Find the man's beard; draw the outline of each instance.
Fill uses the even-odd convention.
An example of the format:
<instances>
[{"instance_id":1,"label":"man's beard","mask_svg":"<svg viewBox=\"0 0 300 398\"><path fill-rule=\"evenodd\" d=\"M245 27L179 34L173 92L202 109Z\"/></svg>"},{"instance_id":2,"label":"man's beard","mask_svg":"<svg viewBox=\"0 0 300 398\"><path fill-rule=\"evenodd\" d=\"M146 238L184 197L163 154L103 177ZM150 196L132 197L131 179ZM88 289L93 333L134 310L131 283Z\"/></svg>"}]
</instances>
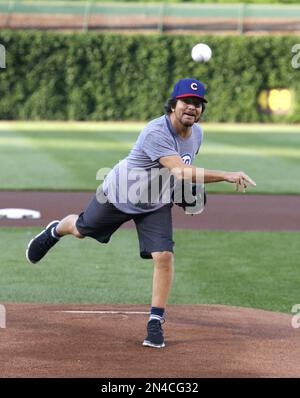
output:
<instances>
[{"instance_id":1,"label":"man's beard","mask_svg":"<svg viewBox=\"0 0 300 398\"><path fill-rule=\"evenodd\" d=\"M184 122L182 119L181 122L184 127L189 127L193 126L194 123L198 123L200 119L201 115L197 118L195 116L194 118L194 122Z\"/></svg>"},{"instance_id":2,"label":"man's beard","mask_svg":"<svg viewBox=\"0 0 300 398\"><path fill-rule=\"evenodd\" d=\"M183 123L181 124L185 127L189 127L193 126L194 122L190 123L181 122Z\"/></svg>"}]
</instances>

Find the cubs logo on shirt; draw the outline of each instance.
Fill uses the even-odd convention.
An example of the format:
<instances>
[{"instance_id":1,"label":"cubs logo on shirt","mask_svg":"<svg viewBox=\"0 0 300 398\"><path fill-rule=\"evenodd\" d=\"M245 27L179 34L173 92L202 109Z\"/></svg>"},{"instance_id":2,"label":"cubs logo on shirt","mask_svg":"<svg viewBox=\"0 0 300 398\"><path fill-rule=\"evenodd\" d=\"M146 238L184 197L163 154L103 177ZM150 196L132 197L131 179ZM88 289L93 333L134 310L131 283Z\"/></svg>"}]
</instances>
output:
<instances>
[{"instance_id":1,"label":"cubs logo on shirt","mask_svg":"<svg viewBox=\"0 0 300 398\"><path fill-rule=\"evenodd\" d=\"M183 156L182 154L182 159L184 163L190 165L192 162L192 158L190 154L184 154Z\"/></svg>"}]
</instances>

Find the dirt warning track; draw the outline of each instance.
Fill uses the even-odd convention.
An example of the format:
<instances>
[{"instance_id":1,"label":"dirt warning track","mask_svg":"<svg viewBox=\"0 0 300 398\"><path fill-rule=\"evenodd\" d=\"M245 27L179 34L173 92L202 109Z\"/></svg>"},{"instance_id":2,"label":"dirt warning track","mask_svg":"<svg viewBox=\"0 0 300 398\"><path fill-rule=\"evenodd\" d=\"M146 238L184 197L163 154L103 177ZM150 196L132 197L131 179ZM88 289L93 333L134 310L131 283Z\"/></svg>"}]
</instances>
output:
<instances>
[{"instance_id":1,"label":"dirt warning track","mask_svg":"<svg viewBox=\"0 0 300 398\"><path fill-rule=\"evenodd\" d=\"M276 195L214 194L209 194L206 208L202 214L193 216L184 215L184 211L175 205L173 209L173 222L175 228L215 229L220 230L279 230L300 231L300 195L289 196L285 195ZM42 218L38 220L12 220L0 219L0 226L44 226L54 219L60 219L69 214L73 213L78 214L84 210L93 194L92 192L52 192L12 191L1 191L0 196L0 208L14 207L21 208L28 208L40 211ZM126 223L124 227L132 227L134 223Z\"/></svg>"}]
</instances>

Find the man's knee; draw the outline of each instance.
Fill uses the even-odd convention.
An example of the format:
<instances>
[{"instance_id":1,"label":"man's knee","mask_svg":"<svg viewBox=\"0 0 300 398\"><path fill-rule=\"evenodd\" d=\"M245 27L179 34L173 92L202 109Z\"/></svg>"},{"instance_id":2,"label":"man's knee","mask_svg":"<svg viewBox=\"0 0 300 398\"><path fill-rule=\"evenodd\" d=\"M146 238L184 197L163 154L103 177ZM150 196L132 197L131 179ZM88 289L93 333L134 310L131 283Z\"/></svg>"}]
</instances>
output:
<instances>
[{"instance_id":1,"label":"man's knee","mask_svg":"<svg viewBox=\"0 0 300 398\"><path fill-rule=\"evenodd\" d=\"M152 253L153 261L154 259L155 264L162 266L172 266L173 262L173 253L169 251L161 251L163 252L158 252Z\"/></svg>"},{"instance_id":2,"label":"man's knee","mask_svg":"<svg viewBox=\"0 0 300 398\"><path fill-rule=\"evenodd\" d=\"M80 234L80 233L76 227L76 225L73 230L73 235L78 238L81 239L85 238L84 237L84 236Z\"/></svg>"}]
</instances>

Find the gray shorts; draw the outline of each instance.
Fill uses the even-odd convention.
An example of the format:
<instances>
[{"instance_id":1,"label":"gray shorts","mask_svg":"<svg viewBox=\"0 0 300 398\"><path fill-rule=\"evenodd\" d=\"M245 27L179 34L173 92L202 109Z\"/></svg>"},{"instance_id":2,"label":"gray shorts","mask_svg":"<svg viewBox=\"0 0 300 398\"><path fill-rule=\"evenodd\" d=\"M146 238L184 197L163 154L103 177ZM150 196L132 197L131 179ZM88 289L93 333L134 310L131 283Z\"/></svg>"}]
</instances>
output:
<instances>
[{"instance_id":1,"label":"gray shorts","mask_svg":"<svg viewBox=\"0 0 300 398\"><path fill-rule=\"evenodd\" d=\"M145 259L152 259L152 252L168 251L173 252L174 242L172 238L172 225L171 204L165 205L159 209L152 212L137 214L128 214L121 211L112 204L108 202L104 203L99 203L94 195L84 212L80 214L76 224L77 229L81 235L91 237L102 243L108 243L113 233L124 223L130 220L134 220L138 236L140 249L140 256Z\"/></svg>"}]
</instances>

